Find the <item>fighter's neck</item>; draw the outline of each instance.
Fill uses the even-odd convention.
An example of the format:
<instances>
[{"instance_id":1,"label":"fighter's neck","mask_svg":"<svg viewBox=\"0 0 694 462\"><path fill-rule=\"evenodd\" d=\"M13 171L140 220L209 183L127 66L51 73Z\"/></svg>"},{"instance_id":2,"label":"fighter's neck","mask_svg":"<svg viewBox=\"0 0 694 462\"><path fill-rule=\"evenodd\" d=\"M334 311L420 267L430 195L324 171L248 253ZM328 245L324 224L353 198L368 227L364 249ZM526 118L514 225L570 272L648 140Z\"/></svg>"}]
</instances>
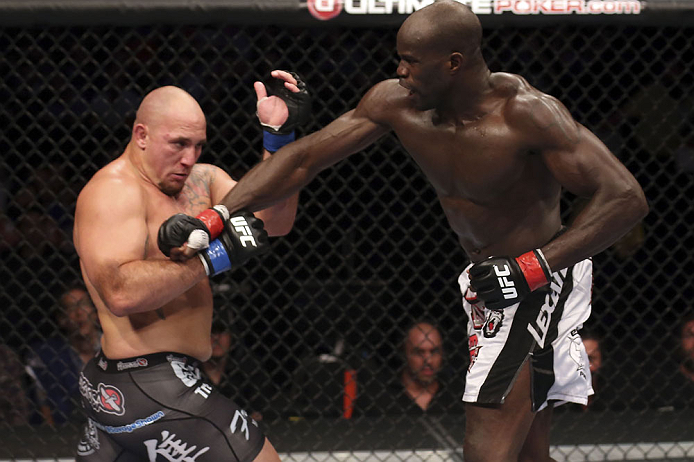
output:
<instances>
[{"instance_id":1,"label":"fighter's neck","mask_svg":"<svg viewBox=\"0 0 694 462\"><path fill-rule=\"evenodd\" d=\"M494 90L491 77L491 73L485 66L469 73L459 84L451 96L442 107L436 111L441 121L458 124L463 124L476 121L485 116L489 111L489 101L493 98Z\"/></svg>"}]
</instances>

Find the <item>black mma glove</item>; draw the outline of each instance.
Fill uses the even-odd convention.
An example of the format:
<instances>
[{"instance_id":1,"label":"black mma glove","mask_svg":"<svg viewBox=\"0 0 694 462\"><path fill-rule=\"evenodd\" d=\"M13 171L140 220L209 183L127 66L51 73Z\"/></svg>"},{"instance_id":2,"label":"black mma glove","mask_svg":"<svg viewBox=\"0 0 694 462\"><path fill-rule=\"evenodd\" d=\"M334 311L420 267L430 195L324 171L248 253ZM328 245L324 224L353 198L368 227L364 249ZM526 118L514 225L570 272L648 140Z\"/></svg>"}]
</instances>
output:
<instances>
[{"instance_id":1,"label":"black mma glove","mask_svg":"<svg viewBox=\"0 0 694 462\"><path fill-rule=\"evenodd\" d=\"M210 243L209 247L198 254L204 266L208 276L213 276L242 264L250 258L263 253L270 249L267 232L263 229L263 221L255 217L252 213L243 211L233 216L224 223L224 228L219 237Z\"/></svg>"},{"instance_id":2,"label":"black mma glove","mask_svg":"<svg viewBox=\"0 0 694 462\"><path fill-rule=\"evenodd\" d=\"M288 115L286 121L280 126L271 126L261 122L264 132L263 141L263 145L266 150L273 153L280 149L283 146L295 140L295 128L305 123L309 119L311 108L311 98L307 90L306 85L299 75L293 72L288 72L293 76L297 83L298 92L293 92L285 87L285 81L281 79L273 78L264 83L268 93L279 98L286 104L288 111Z\"/></svg>"},{"instance_id":3,"label":"black mma glove","mask_svg":"<svg viewBox=\"0 0 694 462\"><path fill-rule=\"evenodd\" d=\"M224 224L229 218L229 213L226 207L222 205L217 205L209 209L206 209L195 217L180 213L174 215L169 218L160 226L158 234L158 246L161 252L168 257L172 248L176 248L181 246L187 242L190 247L197 250L209 247L209 242L217 237L224 230Z\"/></svg>"},{"instance_id":4,"label":"black mma glove","mask_svg":"<svg viewBox=\"0 0 694 462\"><path fill-rule=\"evenodd\" d=\"M499 310L520 302L531 292L548 284L551 278L551 270L540 250L537 249L526 253L516 258L506 257L490 257L486 260L474 264L469 270L470 282L470 289L474 291L480 300L484 301L486 308L493 310Z\"/></svg>"}]
</instances>

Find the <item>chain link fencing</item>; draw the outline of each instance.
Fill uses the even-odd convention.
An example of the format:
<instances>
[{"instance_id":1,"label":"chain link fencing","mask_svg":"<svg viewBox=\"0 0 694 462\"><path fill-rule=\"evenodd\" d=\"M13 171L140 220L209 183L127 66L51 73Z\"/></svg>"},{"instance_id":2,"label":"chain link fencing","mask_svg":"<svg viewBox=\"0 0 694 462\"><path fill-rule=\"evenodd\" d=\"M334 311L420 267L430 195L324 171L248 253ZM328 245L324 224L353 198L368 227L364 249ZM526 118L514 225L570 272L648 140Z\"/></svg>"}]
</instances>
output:
<instances>
[{"instance_id":1,"label":"chain link fencing","mask_svg":"<svg viewBox=\"0 0 694 462\"><path fill-rule=\"evenodd\" d=\"M0 459L73 456L82 416L78 409L76 343L90 340L92 318L74 320L64 295L81 280L71 236L75 198L88 179L124 149L140 98L155 87L171 84L184 88L199 101L208 118L208 142L200 161L216 164L237 178L260 160L261 141L252 83L279 67L303 74L314 97L312 120L303 132L313 132L354 106L373 83L396 75L395 27L366 28L214 25L3 27L0 31L0 107L1 301L0 330L5 364L0 372ZM251 411L262 415L261 425L286 460L461 460L464 418L459 398L468 357L465 321L456 280L466 262L430 185L393 136L387 136L370 148L323 172L302 191L296 224L289 236L273 239L272 253L213 280L217 331L230 333L232 345L221 387ZM544 27L486 27L483 50L492 70L521 74L535 87L560 99L578 120L596 133L639 180L652 207L649 215L614 246L595 257L594 307L586 330L600 338L602 355L595 400L588 409L557 408L553 433L553 456L558 460L598 460L694 457L694 384L678 378L683 351L680 346L680 323L692 311L694 163L693 97L694 28L681 26L555 24ZM441 330L445 360L439 376L449 397L438 413L413 413L389 404L403 359L403 338L408 327L419 319L428 319ZM345 384L353 372L358 380L352 417L346 419ZM582 202L568 195L563 200L564 219L569 223Z\"/></svg>"}]
</instances>

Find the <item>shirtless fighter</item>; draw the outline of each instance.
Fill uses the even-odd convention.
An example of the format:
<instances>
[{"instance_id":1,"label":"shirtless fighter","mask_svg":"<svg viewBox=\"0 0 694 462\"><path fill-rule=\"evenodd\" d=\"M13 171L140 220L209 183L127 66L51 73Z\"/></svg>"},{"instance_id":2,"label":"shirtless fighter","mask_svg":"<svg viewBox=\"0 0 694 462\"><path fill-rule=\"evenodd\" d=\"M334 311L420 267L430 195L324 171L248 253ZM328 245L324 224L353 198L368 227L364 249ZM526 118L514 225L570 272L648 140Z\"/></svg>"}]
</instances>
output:
<instances>
[{"instance_id":1,"label":"shirtless fighter","mask_svg":"<svg viewBox=\"0 0 694 462\"><path fill-rule=\"evenodd\" d=\"M200 371L200 363L210 358L213 299L208 277L233 268L268 248L267 235L285 235L293 225L299 195L288 195L286 200L257 213L262 221L247 212L230 214L222 207L208 208L221 200L236 183L226 172L210 164L196 164L206 141L206 118L195 99L179 87L165 86L148 93L138 109L130 141L121 155L93 176L78 197L75 216L74 241L80 259L83 278L96 305L103 332L100 351L85 367L79 379L83 406L89 418L77 452L77 461L124 461L187 460L218 462L280 461L277 453L248 414L218 392ZM169 260L159 251L157 237L163 221L177 212L190 220L214 221L218 238L209 243L207 234L196 237L201 257L181 262ZM281 96L267 97L263 83L255 83L260 123L286 129L297 122L296 101L308 105L307 91L292 73L274 71L275 80L286 89ZM266 135L265 146L275 148L293 138L292 133ZM163 235L177 233L177 229L165 229Z\"/></svg>"},{"instance_id":2,"label":"shirtless fighter","mask_svg":"<svg viewBox=\"0 0 694 462\"><path fill-rule=\"evenodd\" d=\"M276 155L254 167L220 203L232 210L258 210L296 192L324 169L365 147L392 130L432 183L451 226L472 263L460 276L463 306L469 318L469 346L471 358L463 399L466 404L466 434L463 453L466 461L545 461L549 458L549 432L553 403L567 401L585 404L591 389L587 358L576 331L591 314L592 256L611 245L647 213L647 203L638 182L594 134L578 123L558 100L533 88L521 76L490 72L481 52L482 28L477 18L466 5L452 1L438 1L410 15L397 34L398 78L377 83L356 106L321 130L283 148ZM561 187L589 201L570 227L564 230L560 217Z\"/></svg>"}]
</instances>

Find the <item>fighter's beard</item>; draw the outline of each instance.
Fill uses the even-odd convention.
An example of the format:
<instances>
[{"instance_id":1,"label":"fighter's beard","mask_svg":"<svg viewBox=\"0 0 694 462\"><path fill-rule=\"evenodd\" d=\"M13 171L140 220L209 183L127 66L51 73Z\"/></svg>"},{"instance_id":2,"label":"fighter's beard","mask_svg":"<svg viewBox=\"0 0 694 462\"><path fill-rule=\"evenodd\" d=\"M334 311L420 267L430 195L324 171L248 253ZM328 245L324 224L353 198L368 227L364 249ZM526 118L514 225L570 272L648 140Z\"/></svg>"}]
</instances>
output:
<instances>
[{"instance_id":1,"label":"fighter's beard","mask_svg":"<svg viewBox=\"0 0 694 462\"><path fill-rule=\"evenodd\" d=\"M162 183L159 184L159 189L165 194L171 197L175 197L176 196L182 191L183 187L184 186L178 187L179 186L166 185Z\"/></svg>"}]
</instances>

